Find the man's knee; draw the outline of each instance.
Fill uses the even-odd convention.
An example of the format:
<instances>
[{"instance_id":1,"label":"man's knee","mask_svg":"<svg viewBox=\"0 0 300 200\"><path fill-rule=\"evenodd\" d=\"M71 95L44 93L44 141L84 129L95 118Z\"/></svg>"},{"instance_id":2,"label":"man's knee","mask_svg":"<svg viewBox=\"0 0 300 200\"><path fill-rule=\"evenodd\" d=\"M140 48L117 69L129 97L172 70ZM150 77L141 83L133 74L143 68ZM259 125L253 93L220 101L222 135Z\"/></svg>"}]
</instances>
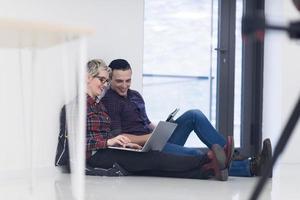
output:
<instances>
[{"instance_id":1,"label":"man's knee","mask_svg":"<svg viewBox=\"0 0 300 200\"><path fill-rule=\"evenodd\" d=\"M205 115L198 109L193 109L189 110L182 114L175 122L179 123L177 122L181 121L182 123L183 121L185 122L189 121L190 122L200 122L206 119Z\"/></svg>"},{"instance_id":2,"label":"man's knee","mask_svg":"<svg viewBox=\"0 0 300 200\"><path fill-rule=\"evenodd\" d=\"M193 117L198 118L206 118L202 111L198 109L194 109L186 111L189 112Z\"/></svg>"}]
</instances>

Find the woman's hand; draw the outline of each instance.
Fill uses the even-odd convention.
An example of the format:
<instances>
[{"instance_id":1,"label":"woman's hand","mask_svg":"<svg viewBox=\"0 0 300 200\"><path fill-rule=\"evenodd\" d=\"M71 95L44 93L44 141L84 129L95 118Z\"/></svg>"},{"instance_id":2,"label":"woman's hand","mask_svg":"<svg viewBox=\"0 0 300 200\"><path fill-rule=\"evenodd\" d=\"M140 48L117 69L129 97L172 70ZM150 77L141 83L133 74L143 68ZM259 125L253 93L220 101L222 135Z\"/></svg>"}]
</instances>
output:
<instances>
[{"instance_id":1,"label":"woman's hand","mask_svg":"<svg viewBox=\"0 0 300 200\"><path fill-rule=\"evenodd\" d=\"M131 142L131 140L127 137L123 135L119 135L113 138L108 139L107 142L107 146L125 146L126 144Z\"/></svg>"},{"instance_id":2,"label":"woman's hand","mask_svg":"<svg viewBox=\"0 0 300 200\"><path fill-rule=\"evenodd\" d=\"M134 149L142 149L142 146L139 145L135 143L127 143L127 145L126 143L124 147Z\"/></svg>"}]
</instances>

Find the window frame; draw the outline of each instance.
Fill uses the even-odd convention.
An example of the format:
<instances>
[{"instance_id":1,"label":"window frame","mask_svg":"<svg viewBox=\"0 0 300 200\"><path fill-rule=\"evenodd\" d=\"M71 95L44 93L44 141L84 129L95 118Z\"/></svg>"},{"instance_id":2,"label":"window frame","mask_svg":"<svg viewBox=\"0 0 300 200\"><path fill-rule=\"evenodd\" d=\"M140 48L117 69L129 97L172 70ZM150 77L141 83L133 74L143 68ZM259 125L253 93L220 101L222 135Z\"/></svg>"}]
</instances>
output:
<instances>
[{"instance_id":1,"label":"window frame","mask_svg":"<svg viewBox=\"0 0 300 200\"><path fill-rule=\"evenodd\" d=\"M258 41L253 38L249 38L246 44L243 40L242 49L242 73L241 110L241 145L239 150L243 155L248 156L257 155L260 150L262 142L262 121L263 99L263 71L264 45L263 41ZM225 135L233 135L234 129L234 105L235 49L235 36L236 4L236 0L231 0L225 1L219 0L219 29L218 46L216 49L218 54L217 79L217 100L216 127L218 131ZM244 0L243 2L244 6L243 15L249 15L258 11L263 14L264 10L264 1L257 0L249 1Z\"/></svg>"}]
</instances>

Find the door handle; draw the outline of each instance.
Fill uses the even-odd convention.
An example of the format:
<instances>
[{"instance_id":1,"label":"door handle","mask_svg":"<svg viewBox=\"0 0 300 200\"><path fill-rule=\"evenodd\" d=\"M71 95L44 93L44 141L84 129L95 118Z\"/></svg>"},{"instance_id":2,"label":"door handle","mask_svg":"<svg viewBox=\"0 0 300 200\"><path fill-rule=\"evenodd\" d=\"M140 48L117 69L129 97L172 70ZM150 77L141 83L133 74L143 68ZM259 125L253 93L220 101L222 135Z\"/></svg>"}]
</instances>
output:
<instances>
[{"instance_id":1,"label":"door handle","mask_svg":"<svg viewBox=\"0 0 300 200\"><path fill-rule=\"evenodd\" d=\"M218 51L223 54L227 52L227 49L219 48L215 48L214 50Z\"/></svg>"}]
</instances>

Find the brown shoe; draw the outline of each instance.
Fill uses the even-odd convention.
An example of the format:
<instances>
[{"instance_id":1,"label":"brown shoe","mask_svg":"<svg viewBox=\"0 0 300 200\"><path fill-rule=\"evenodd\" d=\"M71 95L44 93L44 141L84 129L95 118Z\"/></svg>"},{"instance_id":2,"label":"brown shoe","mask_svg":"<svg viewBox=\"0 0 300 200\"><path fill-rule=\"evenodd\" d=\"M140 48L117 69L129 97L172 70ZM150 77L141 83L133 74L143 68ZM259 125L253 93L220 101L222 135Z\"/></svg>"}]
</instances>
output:
<instances>
[{"instance_id":1,"label":"brown shoe","mask_svg":"<svg viewBox=\"0 0 300 200\"><path fill-rule=\"evenodd\" d=\"M214 175L215 178L222 181L227 181L228 179L228 169L226 166L226 157L225 153L223 149L220 145L216 144L214 144L209 152L207 153L208 157L211 161L208 163L204 165L203 164L202 170L207 171L212 171Z\"/></svg>"},{"instance_id":2,"label":"brown shoe","mask_svg":"<svg viewBox=\"0 0 300 200\"><path fill-rule=\"evenodd\" d=\"M227 136L227 142L224 147L225 155L226 153L226 163L225 163L227 168L230 168L231 162L233 158L234 150L234 143L233 136Z\"/></svg>"},{"instance_id":3,"label":"brown shoe","mask_svg":"<svg viewBox=\"0 0 300 200\"><path fill-rule=\"evenodd\" d=\"M267 167L268 163L272 161L272 147L270 139L265 139L263 142L263 147L260 154L257 156L253 158L251 158L250 162L251 172L256 176L261 176L265 171ZM272 178L272 171L269 176L269 178Z\"/></svg>"}]
</instances>

